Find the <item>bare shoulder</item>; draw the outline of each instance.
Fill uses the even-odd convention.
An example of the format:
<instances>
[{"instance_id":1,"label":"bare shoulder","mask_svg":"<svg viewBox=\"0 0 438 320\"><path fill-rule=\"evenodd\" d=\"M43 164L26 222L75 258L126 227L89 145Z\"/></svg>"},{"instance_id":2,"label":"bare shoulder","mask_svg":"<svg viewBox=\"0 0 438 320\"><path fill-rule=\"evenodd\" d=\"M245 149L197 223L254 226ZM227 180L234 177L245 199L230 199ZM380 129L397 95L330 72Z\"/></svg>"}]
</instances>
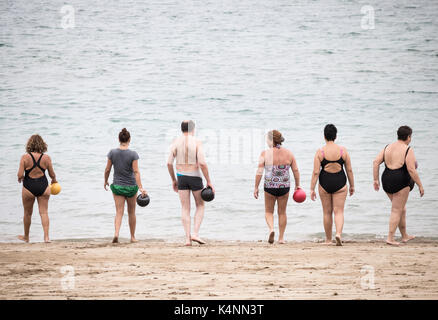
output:
<instances>
[{"instance_id":1,"label":"bare shoulder","mask_svg":"<svg viewBox=\"0 0 438 320\"><path fill-rule=\"evenodd\" d=\"M289 157L293 159L294 157L295 159L293 152L291 150L287 149L285 149Z\"/></svg>"},{"instance_id":2,"label":"bare shoulder","mask_svg":"<svg viewBox=\"0 0 438 320\"><path fill-rule=\"evenodd\" d=\"M347 148L344 146L338 145L338 146L343 154L346 154L347 152Z\"/></svg>"},{"instance_id":3,"label":"bare shoulder","mask_svg":"<svg viewBox=\"0 0 438 320\"><path fill-rule=\"evenodd\" d=\"M44 154L42 158L41 162L48 165L51 164L51 158L48 154Z\"/></svg>"}]
</instances>

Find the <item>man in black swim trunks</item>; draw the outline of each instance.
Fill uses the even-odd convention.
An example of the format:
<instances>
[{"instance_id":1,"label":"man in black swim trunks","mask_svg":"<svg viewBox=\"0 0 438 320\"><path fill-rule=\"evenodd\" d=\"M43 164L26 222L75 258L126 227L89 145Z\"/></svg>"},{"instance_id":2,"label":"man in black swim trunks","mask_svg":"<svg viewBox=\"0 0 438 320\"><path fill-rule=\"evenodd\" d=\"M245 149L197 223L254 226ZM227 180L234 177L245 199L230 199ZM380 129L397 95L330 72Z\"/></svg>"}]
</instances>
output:
<instances>
[{"instance_id":1,"label":"man in black swim trunks","mask_svg":"<svg viewBox=\"0 0 438 320\"><path fill-rule=\"evenodd\" d=\"M199 231L204 215L204 202L201 197L201 193L203 186L201 171L205 178L208 186L214 189L210 179L207 166L202 148L202 143L198 139L194 137L195 125L192 120L181 122L181 127L182 135L174 140L172 144L167 164L174 191L178 193L182 207L182 221L185 231L186 240L185 245L190 246L192 241L202 244L206 243L199 237ZM194 231L191 235L190 196L190 190L195 198L196 210L194 220ZM176 160L176 166L177 176L176 178L173 165Z\"/></svg>"}]
</instances>

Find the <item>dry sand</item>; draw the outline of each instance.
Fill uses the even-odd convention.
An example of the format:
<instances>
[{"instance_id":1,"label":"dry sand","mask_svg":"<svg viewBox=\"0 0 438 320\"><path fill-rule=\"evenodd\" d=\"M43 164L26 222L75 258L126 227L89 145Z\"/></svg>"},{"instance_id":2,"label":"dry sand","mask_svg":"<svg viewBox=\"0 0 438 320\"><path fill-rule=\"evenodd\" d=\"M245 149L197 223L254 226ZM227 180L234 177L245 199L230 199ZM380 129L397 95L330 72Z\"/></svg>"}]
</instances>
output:
<instances>
[{"instance_id":1,"label":"dry sand","mask_svg":"<svg viewBox=\"0 0 438 320\"><path fill-rule=\"evenodd\" d=\"M438 299L438 242L423 243L415 240L406 245L394 248L383 243L346 243L343 247L329 246L312 242L279 244L270 245L265 242L212 242L202 246L184 247L179 243L169 243L157 241L145 241L134 244L126 243L115 245L101 241L56 241L49 244L39 243L28 244L14 243L0 244L0 299ZM74 285L69 279L69 273L62 274L63 266L74 267ZM372 270L374 270L374 290L371 283Z\"/></svg>"}]
</instances>

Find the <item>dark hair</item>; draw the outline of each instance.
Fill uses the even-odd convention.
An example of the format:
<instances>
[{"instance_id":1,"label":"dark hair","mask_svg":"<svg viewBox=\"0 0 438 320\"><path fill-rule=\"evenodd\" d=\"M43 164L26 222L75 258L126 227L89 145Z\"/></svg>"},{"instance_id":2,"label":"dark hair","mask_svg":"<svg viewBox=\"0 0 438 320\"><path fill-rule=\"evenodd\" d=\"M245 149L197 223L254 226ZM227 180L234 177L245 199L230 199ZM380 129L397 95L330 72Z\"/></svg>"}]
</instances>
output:
<instances>
[{"instance_id":1,"label":"dark hair","mask_svg":"<svg viewBox=\"0 0 438 320\"><path fill-rule=\"evenodd\" d=\"M409 138L408 137L412 135L412 129L408 126L401 126L397 131L397 135L399 140L405 141Z\"/></svg>"},{"instance_id":2,"label":"dark hair","mask_svg":"<svg viewBox=\"0 0 438 320\"><path fill-rule=\"evenodd\" d=\"M34 135L32 135L28 140L26 146L26 152L29 153L34 152L39 153L43 153L47 151L47 145L44 141L40 135L36 134Z\"/></svg>"},{"instance_id":3,"label":"dark hair","mask_svg":"<svg viewBox=\"0 0 438 320\"><path fill-rule=\"evenodd\" d=\"M324 129L324 136L327 141L333 141L336 139L337 135L337 128L332 124L327 124Z\"/></svg>"},{"instance_id":4,"label":"dark hair","mask_svg":"<svg viewBox=\"0 0 438 320\"><path fill-rule=\"evenodd\" d=\"M272 130L268 132L268 136L269 140L273 142L273 146L280 145L281 145L284 140L285 140L281 133L277 130Z\"/></svg>"},{"instance_id":5,"label":"dark hair","mask_svg":"<svg viewBox=\"0 0 438 320\"><path fill-rule=\"evenodd\" d=\"M123 128L121 132L119 134L119 139L120 143L124 143L128 142L130 138L130 135L129 130L128 132L126 128Z\"/></svg>"},{"instance_id":6,"label":"dark hair","mask_svg":"<svg viewBox=\"0 0 438 320\"><path fill-rule=\"evenodd\" d=\"M181 131L184 132L191 132L193 131L195 127L195 123L191 120L186 120L181 123Z\"/></svg>"}]
</instances>

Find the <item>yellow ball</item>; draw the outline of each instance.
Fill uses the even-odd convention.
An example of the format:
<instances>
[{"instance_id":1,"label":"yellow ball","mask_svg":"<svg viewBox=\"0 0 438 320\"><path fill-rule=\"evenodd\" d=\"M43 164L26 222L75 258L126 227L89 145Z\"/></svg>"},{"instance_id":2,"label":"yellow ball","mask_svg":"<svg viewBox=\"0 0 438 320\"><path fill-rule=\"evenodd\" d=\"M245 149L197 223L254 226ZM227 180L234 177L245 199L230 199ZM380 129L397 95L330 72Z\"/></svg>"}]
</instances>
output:
<instances>
[{"instance_id":1,"label":"yellow ball","mask_svg":"<svg viewBox=\"0 0 438 320\"><path fill-rule=\"evenodd\" d=\"M61 191L61 187L59 183L54 183L50 185L51 193L52 195L56 195L60 193Z\"/></svg>"}]
</instances>

